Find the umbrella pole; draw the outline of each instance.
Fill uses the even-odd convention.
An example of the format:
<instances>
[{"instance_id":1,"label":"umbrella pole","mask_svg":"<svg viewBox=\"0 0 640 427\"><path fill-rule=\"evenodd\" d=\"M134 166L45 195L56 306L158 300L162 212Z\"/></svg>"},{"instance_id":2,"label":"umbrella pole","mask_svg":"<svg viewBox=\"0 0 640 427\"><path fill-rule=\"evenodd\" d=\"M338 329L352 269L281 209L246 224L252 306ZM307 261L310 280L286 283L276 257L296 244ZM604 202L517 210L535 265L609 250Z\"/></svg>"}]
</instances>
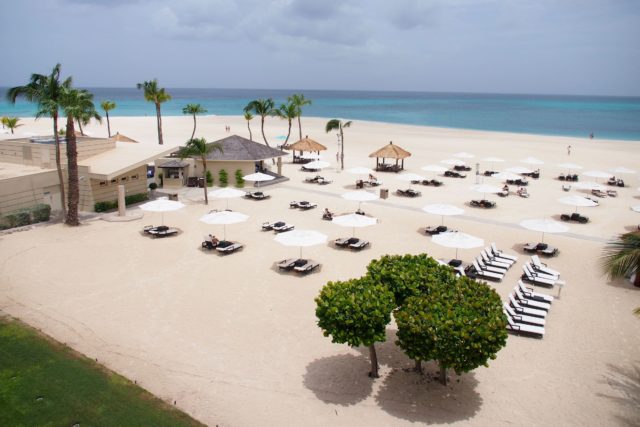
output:
<instances>
[{"instance_id":1,"label":"umbrella pole","mask_svg":"<svg viewBox=\"0 0 640 427\"><path fill-rule=\"evenodd\" d=\"M458 259L458 248L456 248L455 257L455 259Z\"/></svg>"},{"instance_id":2,"label":"umbrella pole","mask_svg":"<svg viewBox=\"0 0 640 427\"><path fill-rule=\"evenodd\" d=\"M161 220L162 224L160 225L164 225L164 212L162 212L161 215Z\"/></svg>"},{"instance_id":3,"label":"umbrella pole","mask_svg":"<svg viewBox=\"0 0 640 427\"><path fill-rule=\"evenodd\" d=\"M542 232L542 243L544 243L544 234L546 233Z\"/></svg>"},{"instance_id":4,"label":"umbrella pole","mask_svg":"<svg viewBox=\"0 0 640 427\"><path fill-rule=\"evenodd\" d=\"M302 259L302 246L300 246L299 251L299 258Z\"/></svg>"},{"instance_id":5,"label":"umbrella pole","mask_svg":"<svg viewBox=\"0 0 640 427\"><path fill-rule=\"evenodd\" d=\"M441 218L441 225L445 224L444 223L444 215L442 215Z\"/></svg>"},{"instance_id":6,"label":"umbrella pole","mask_svg":"<svg viewBox=\"0 0 640 427\"><path fill-rule=\"evenodd\" d=\"M223 227L223 240L227 241L226 240L226 224L224 224Z\"/></svg>"}]
</instances>

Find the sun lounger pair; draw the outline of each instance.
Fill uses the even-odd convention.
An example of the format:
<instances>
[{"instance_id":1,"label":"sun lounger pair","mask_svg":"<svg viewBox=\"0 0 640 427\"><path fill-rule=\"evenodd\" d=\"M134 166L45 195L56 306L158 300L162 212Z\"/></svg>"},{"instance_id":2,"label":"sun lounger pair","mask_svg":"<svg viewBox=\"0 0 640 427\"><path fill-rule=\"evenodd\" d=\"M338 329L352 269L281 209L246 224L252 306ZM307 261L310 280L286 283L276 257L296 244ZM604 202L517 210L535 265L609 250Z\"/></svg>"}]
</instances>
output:
<instances>
[{"instance_id":1,"label":"sun lounger pair","mask_svg":"<svg viewBox=\"0 0 640 427\"><path fill-rule=\"evenodd\" d=\"M411 197L416 197L421 196L421 192L417 191L413 189L410 188L405 190L399 189L395 193L400 196Z\"/></svg>"},{"instance_id":2,"label":"sun lounger pair","mask_svg":"<svg viewBox=\"0 0 640 427\"><path fill-rule=\"evenodd\" d=\"M544 327L540 326L536 326L524 323L519 323L512 317L509 314L505 309L504 311L508 322L506 326L508 330L517 334L523 334L533 336L539 338L543 338L545 331Z\"/></svg>"},{"instance_id":3,"label":"sun lounger pair","mask_svg":"<svg viewBox=\"0 0 640 427\"><path fill-rule=\"evenodd\" d=\"M155 237L167 237L178 233L177 229L162 225L163 226L146 226L143 228L143 232L151 235Z\"/></svg>"},{"instance_id":4,"label":"sun lounger pair","mask_svg":"<svg viewBox=\"0 0 640 427\"><path fill-rule=\"evenodd\" d=\"M334 244L339 247L348 247L354 249L360 250L364 248L369 245L369 242L355 237L348 238L341 238L334 240Z\"/></svg>"},{"instance_id":5,"label":"sun lounger pair","mask_svg":"<svg viewBox=\"0 0 640 427\"><path fill-rule=\"evenodd\" d=\"M477 263L478 267L484 271L487 271L502 275L503 276L506 274L507 270L506 268L498 267L492 265L486 264L483 260L481 256L477 256L475 260L475 263Z\"/></svg>"},{"instance_id":6,"label":"sun lounger pair","mask_svg":"<svg viewBox=\"0 0 640 427\"><path fill-rule=\"evenodd\" d=\"M320 264L312 260L306 259L292 258L281 261L277 263L278 268L282 270L292 270L296 271L300 273L308 273L319 267Z\"/></svg>"},{"instance_id":7,"label":"sun lounger pair","mask_svg":"<svg viewBox=\"0 0 640 427\"><path fill-rule=\"evenodd\" d=\"M230 241L226 241L222 240L224 241L220 241L216 247L216 250L224 254L230 254L243 247L243 245L239 243Z\"/></svg>"},{"instance_id":8,"label":"sun lounger pair","mask_svg":"<svg viewBox=\"0 0 640 427\"><path fill-rule=\"evenodd\" d=\"M534 285L549 287L558 286L562 286L566 283L564 281L559 279L558 276L551 275L540 272L537 272L527 263L523 265L523 269L524 273L522 274L521 279L525 281Z\"/></svg>"},{"instance_id":9,"label":"sun lounger pair","mask_svg":"<svg viewBox=\"0 0 640 427\"><path fill-rule=\"evenodd\" d=\"M447 177L462 178L466 178L466 174L463 174L458 172L454 170L448 170L444 172L444 176Z\"/></svg>"},{"instance_id":10,"label":"sun lounger pair","mask_svg":"<svg viewBox=\"0 0 640 427\"><path fill-rule=\"evenodd\" d=\"M264 222L262 225L262 230L264 231L268 231L272 230L278 233L281 232L288 231L294 229L294 225L286 223L287 222L281 221L277 221L275 222Z\"/></svg>"},{"instance_id":11,"label":"sun lounger pair","mask_svg":"<svg viewBox=\"0 0 640 427\"><path fill-rule=\"evenodd\" d=\"M421 184L427 186L435 186L437 187L443 185L443 182L435 179L429 180L425 179L423 180L413 180L412 179L411 184Z\"/></svg>"},{"instance_id":12,"label":"sun lounger pair","mask_svg":"<svg viewBox=\"0 0 640 427\"><path fill-rule=\"evenodd\" d=\"M290 208L299 208L303 210L307 210L309 209L316 208L317 204L306 201L302 201L298 202L299 201L292 201L294 202L290 202Z\"/></svg>"},{"instance_id":13,"label":"sun lounger pair","mask_svg":"<svg viewBox=\"0 0 640 427\"><path fill-rule=\"evenodd\" d=\"M538 317L519 314L508 304L504 302L503 307L506 314L512 318L515 323L528 324L533 326L537 326L544 327L546 324L546 319Z\"/></svg>"},{"instance_id":14,"label":"sun lounger pair","mask_svg":"<svg viewBox=\"0 0 640 427\"><path fill-rule=\"evenodd\" d=\"M523 250L526 252L536 254L534 253L539 253L543 255L551 257L556 255L560 252L557 248L550 246L545 243L528 243L523 246Z\"/></svg>"},{"instance_id":15,"label":"sun lounger pair","mask_svg":"<svg viewBox=\"0 0 640 427\"><path fill-rule=\"evenodd\" d=\"M561 220L566 221L574 221L579 223L584 224L589 222L589 218L586 216L580 215L579 213L573 212L575 213L567 214L561 214Z\"/></svg>"},{"instance_id":16,"label":"sun lounger pair","mask_svg":"<svg viewBox=\"0 0 640 427\"><path fill-rule=\"evenodd\" d=\"M425 233L432 235L438 234L440 233L447 232L448 230L447 226L441 225L439 226L429 226L425 228Z\"/></svg>"},{"instance_id":17,"label":"sun lounger pair","mask_svg":"<svg viewBox=\"0 0 640 427\"><path fill-rule=\"evenodd\" d=\"M267 199L271 196L259 191L255 191L251 192L247 192L245 195L246 198L248 198L256 200L262 200Z\"/></svg>"},{"instance_id":18,"label":"sun lounger pair","mask_svg":"<svg viewBox=\"0 0 640 427\"><path fill-rule=\"evenodd\" d=\"M498 205L496 203L488 200L472 200L469 202L470 206L474 207L489 208L494 208Z\"/></svg>"}]
</instances>

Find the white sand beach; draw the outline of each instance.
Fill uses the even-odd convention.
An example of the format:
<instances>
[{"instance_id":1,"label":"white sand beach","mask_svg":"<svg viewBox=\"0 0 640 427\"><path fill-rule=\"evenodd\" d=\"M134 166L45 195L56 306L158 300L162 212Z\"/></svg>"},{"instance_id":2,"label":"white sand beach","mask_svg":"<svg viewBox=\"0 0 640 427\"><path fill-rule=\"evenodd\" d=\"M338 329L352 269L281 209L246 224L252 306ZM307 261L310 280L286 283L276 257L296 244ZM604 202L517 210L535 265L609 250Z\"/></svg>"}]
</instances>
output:
<instances>
[{"instance_id":1,"label":"white sand beach","mask_svg":"<svg viewBox=\"0 0 640 427\"><path fill-rule=\"evenodd\" d=\"M477 236L520 258L501 283L491 284L505 299L515 285L529 256L522 251L522 243L540 241L540 234L517 226L525 218L553 218L576 209L556 201L565 195L557 178L563 162L578 163L586 170L609 170L619 166L640 170L640 143L448 129L356 121L345 132L345 165L373 167L376 161L367 156L390 141L413 153L405 162L405 170L431 177L435 175L420 169L464 151L475 154L469 165L498 170L523 164L518 161L532 155L544 161L539 180L530 179L529 198L486 196L499 204L496 209L471 208L466 203L483 195L469 190L476 180L473 170L466 179L442 178L444 187L410 185L391 173L375 174L391 192L388 199L363 204L362 209L380 222L355 232L372 243L360 252L336 249L330 243L303 249L303 255L321 263L321 270L302 277L277 271L274 262L297 256L300 250L273 242L274 233L259 231L262 222L280 220L327 234L330 241L353 232L320 219L323 207L338 213L354 212L358 204L341 199L340 194L354 190L356 176L336 168L337 135L323 132L327 119L302 117L303 133L330 148L323 157L333 165L320 173L333 183L322 186L303 182L310 175L286 158L283 170L289 181L263 188L272 198L262 201L231 199L228 207L251 216L247 222L226 227L227 238L244 243L245 249L225 257L199 249L204 233L222 234L222 226L207 226L197 219L211 209L225 209L227 201L214 199L204 206L202 188L184 191L185 209L164 214L165 223L181 230L178 236L155 240L140 233L144 225L161 223L161 215L145 213L142 220L112 223L95 218L74 229L57 223L0 236L0 310L21 319L127 377L206 424L214 426L284 426L535 425L640 425L640 319L631 312L640 305L640 290L623 280L610 282L598 267L603 245L614 236L637 228L640 215L629 208L640 204L639 175L621 175L628 187L618 189L618 197L601 199L600 206L578 210L592 220L587 224L570 223L569 233L545 236L545 241L561 250L559 256L547 260L567 283L547 318L546 335L542 340L513 335L489 366L457 377L452 371L448 387L410 370L413 364L394 343L394 326L389 326L387 342L377 345L382 377L372 381L368 376L368 351L331 343L316 325L314 298L326 282L362 276L369 261L385 254L427 253L437 258L452 259L456 250L434 245L423 227L440 224L441 218L421 211L427 203L449 203L466 209L464 215L445 218L446 226ZM213 141L234 133L248 138L246 122L240 117L200 116L196 135ZM157 144L155 117L111 117L111 128L144 144ZM162 117L166 145L182 145L191 135L193 120L188 117ZM18 133L50 134L51 120L24 119ZM273 146L283 143L275 137L286 134L286 122L268 118L265 132ZM290 200L317 202L319 208L308 211L288 209ZM405 198L394 195L396 189L410 187L423 192L421 197ZM480 249L459 250L459 258L471 262ZM85 129L94 136L106 136L106 124ZM251 122L254 140L261 141L259 118ZM493 155L507 161L490 165L480 159ZM502 186L502 181L483 176L483 182ZM435 364L427 365L429 375L438 372ZM299 139L296 126L292 127L292 142ZM536 287L538 292L557 293Z\"/></svg>"}]
</instances>

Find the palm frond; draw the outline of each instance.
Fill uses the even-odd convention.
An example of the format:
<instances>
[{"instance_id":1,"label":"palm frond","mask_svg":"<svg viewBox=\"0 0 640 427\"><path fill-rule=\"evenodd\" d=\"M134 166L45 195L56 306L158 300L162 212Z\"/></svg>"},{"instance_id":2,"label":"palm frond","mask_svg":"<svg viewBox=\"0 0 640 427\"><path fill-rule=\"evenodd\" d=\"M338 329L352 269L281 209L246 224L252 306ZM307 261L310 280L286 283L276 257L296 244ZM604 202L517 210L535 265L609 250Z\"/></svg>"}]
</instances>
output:
<instances>
[{"instance_id":1,"label":"palm frond","mask_svg":"<svg viewBox=\"0 0 640 427\"><path fill-rule=\"evenodd\" d=\"M640 232L621 234L618 239L610 242L607 245L603 250L603 254L601 260L601 266L606 275L612 279L620 277L624 277L640 271Z\"/></svg>"}]
</instances>

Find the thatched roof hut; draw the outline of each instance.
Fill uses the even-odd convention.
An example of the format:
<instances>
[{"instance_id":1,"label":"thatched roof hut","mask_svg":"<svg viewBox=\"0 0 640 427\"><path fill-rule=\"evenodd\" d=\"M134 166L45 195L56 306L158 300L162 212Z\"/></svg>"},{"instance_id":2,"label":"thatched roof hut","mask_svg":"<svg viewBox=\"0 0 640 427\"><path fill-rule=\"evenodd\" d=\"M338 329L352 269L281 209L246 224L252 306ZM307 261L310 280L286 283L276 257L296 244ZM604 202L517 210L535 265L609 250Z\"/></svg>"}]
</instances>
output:
<instances>
[{"instance_id":1,"label":"thatched roof hut","mask_svg":"<svg viewBox=\"0 0 640 427\"><path fill-rule=\"evenodd\" d=\"M306 136L306 137L292 144L288 145L285 149L296 151L307 152L317 152L327 150L327 147L321 144Z\"/></svg>"},{"instance_id":2,"label":"thatched roof hut","mask_svg":"<svg viewBox=\"0 0 640 427\"><path fill-rule=\"evenodd\" d=\"M121 134L120 135L118 131L116 134L111 136L111 140L115 141L116 142L123 142L138 143L138 141L136 141L124 135Z\"/></svg>"},{"instance_id":3,"label":"thatched roof hut","mask_svg":"<svg viewBox=\"0 0 640 427\"><path fill-rule=\"evenodd\" d=\"M369 155L369 157L376 157L376 171L389 171L398 172L404 169L404 159L412 155L411 153L394 144L391 140L390 143ZM385 163L386 158L395 159L395 165ZM399 165L399 159L401 162Z\"/></svg>"}]
</instances>

